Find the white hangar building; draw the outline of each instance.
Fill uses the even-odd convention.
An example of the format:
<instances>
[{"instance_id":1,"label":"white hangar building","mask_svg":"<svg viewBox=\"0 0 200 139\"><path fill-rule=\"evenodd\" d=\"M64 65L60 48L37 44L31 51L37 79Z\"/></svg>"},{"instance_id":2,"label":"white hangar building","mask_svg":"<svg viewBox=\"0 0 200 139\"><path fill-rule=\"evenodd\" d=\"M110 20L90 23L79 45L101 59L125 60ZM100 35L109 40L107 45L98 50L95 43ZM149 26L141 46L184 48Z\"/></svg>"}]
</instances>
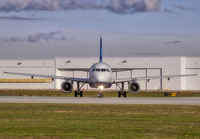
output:
<instances>
[{"instance_id":1,"label":"white hangar building","mask_svg":"<svg viewBox=\"0 0 200 139\"><path fill-rule=\"evenodd\" d=\"M0 60L0 89L60 89L63 81L57 79L53 81L50 79L43 79L35 77L33 81L29 76L12 75L4 74L5 71L10 72L28 73L41 74L61 76L72 77L87 78L89 73L82 71L77 71L80 70L87 69L91 67L95 63L99 61L98 57L76 58L70 58L72 57L59 58L59 57L52 60ZM168 75L192 74L196 74L200 75L200 57L104 57L103 62L107 63L111 68L116 69L127 69L127 71L119 72L113 72L113 78L123 78L140 77ZM141 89L142 90L200 90L200 76L195 76L191 77L186 77L166 79L158 79L147 81L139 81ZM86 90L87 89L91 89L87 84L82 87ZM111 89L117 89L118 87L114 84ZM128 89L128 83L125 84L125 89ZM74 89L76 89L76 83L74 83Z\"/></svg>"}]
</instances>

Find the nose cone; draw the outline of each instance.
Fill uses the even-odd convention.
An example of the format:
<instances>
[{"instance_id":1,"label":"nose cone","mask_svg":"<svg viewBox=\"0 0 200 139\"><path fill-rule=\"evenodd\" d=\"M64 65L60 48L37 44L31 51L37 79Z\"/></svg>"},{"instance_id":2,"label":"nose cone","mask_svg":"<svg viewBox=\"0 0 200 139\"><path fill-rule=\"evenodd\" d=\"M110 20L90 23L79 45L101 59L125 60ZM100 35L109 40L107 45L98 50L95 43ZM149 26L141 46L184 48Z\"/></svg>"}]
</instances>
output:
<instances>
[{"instance_id":1,"label":"nose cone","mask_svg":"<svg viewBox=\"0 0 200 139\"><path fill-rule=\"evenodd\" d=\"M107 82L108 80L109 79L105 76L103 75L100 75L96 76L96 82Z\"/></svg>"}]
</instances>

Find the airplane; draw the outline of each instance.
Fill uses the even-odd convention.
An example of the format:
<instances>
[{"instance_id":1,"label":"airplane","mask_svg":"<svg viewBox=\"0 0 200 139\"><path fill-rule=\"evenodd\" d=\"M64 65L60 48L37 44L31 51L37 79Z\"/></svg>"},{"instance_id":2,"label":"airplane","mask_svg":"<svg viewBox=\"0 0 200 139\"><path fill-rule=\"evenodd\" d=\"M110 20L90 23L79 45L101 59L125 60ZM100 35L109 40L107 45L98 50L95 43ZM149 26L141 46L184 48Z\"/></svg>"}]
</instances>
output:
<instances>
[{"instance_id":1,"label":"airplane","mask_svg":"<svg viewBox=\"0 0 200 139\"><path fill-rule=\"evenodd\" d=\"M112 68L107 64L103 62L102 53L102 38L100 34L100 53L99 62L96 63L92 65L90 69L86 70L89 72L89 78L79 78L60 76L45 75L37 74L26 73L6 72L3 73L7 74L29 76L33 79L34 77L51 78L53 82L54 79L59 79L64 80L61 85L61 88L62 92L67 94L72 92L73 88L73 83L77 81L77 89L74 94L76 98L79 94L81 98L82 96L83 98L83 91L81 91L81 90L84 85L84 84L88 84L92 88L98 88L100 91L97 96L98 98L102 98L103 96L102 90L105 88L109 88L114 84L115 84L121 89L118 93L118 97L122 96L126 97L126 92L124 88L124 83L128 81L128 89L129 93L134 94L136 94L140 92L140 85L137 81L143 80L147 80L148 81L154 79L158 79L165 78L169 80L170 80L170 78L183 77L192 76L196 76L197 74L174 75L159 76L141 77L132 78L114 79L112 76L112 72L116 72L116 70L112 70ZM82 83L81 87L80 83Z\"/></svg>"}]
</instances>

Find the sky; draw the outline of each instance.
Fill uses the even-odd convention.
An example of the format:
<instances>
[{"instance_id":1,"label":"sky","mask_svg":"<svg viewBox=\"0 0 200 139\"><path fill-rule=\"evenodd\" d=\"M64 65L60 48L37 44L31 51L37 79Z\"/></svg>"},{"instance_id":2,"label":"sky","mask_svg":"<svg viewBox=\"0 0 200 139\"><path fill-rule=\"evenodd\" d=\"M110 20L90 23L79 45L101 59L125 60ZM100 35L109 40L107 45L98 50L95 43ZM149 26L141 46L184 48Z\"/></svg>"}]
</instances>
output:
<instances>
[{"instance_id":1,"label":"sky","mask_svg":"<svg viewBox=\"0 0 200 139\"><path fill-rule=\"evenodd\" d=\"M56 57L99 57L99 38L101 33L103 40L103 57L156 57L175 56L200 57L200 0L0 0L0 60L9 59L53 59Z\"/></svg>"}]
</instances>

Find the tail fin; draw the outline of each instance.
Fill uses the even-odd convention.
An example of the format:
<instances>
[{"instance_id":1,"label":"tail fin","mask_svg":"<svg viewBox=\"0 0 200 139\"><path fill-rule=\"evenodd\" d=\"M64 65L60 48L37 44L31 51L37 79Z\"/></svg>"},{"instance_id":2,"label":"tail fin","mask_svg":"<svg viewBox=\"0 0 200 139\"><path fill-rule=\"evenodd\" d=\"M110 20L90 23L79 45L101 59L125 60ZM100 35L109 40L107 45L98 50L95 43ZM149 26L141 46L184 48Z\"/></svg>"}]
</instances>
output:
<instances>
[{"instance_id":1,"label":"tail fin","mask_svg":"<svg viewBox=\"0 0 200 139\"><path fill-rule=\"evenodd\" d=\"M102 38L100 33L100 55L99 62L102 62Z\"/></svg>"}]
</instances>

